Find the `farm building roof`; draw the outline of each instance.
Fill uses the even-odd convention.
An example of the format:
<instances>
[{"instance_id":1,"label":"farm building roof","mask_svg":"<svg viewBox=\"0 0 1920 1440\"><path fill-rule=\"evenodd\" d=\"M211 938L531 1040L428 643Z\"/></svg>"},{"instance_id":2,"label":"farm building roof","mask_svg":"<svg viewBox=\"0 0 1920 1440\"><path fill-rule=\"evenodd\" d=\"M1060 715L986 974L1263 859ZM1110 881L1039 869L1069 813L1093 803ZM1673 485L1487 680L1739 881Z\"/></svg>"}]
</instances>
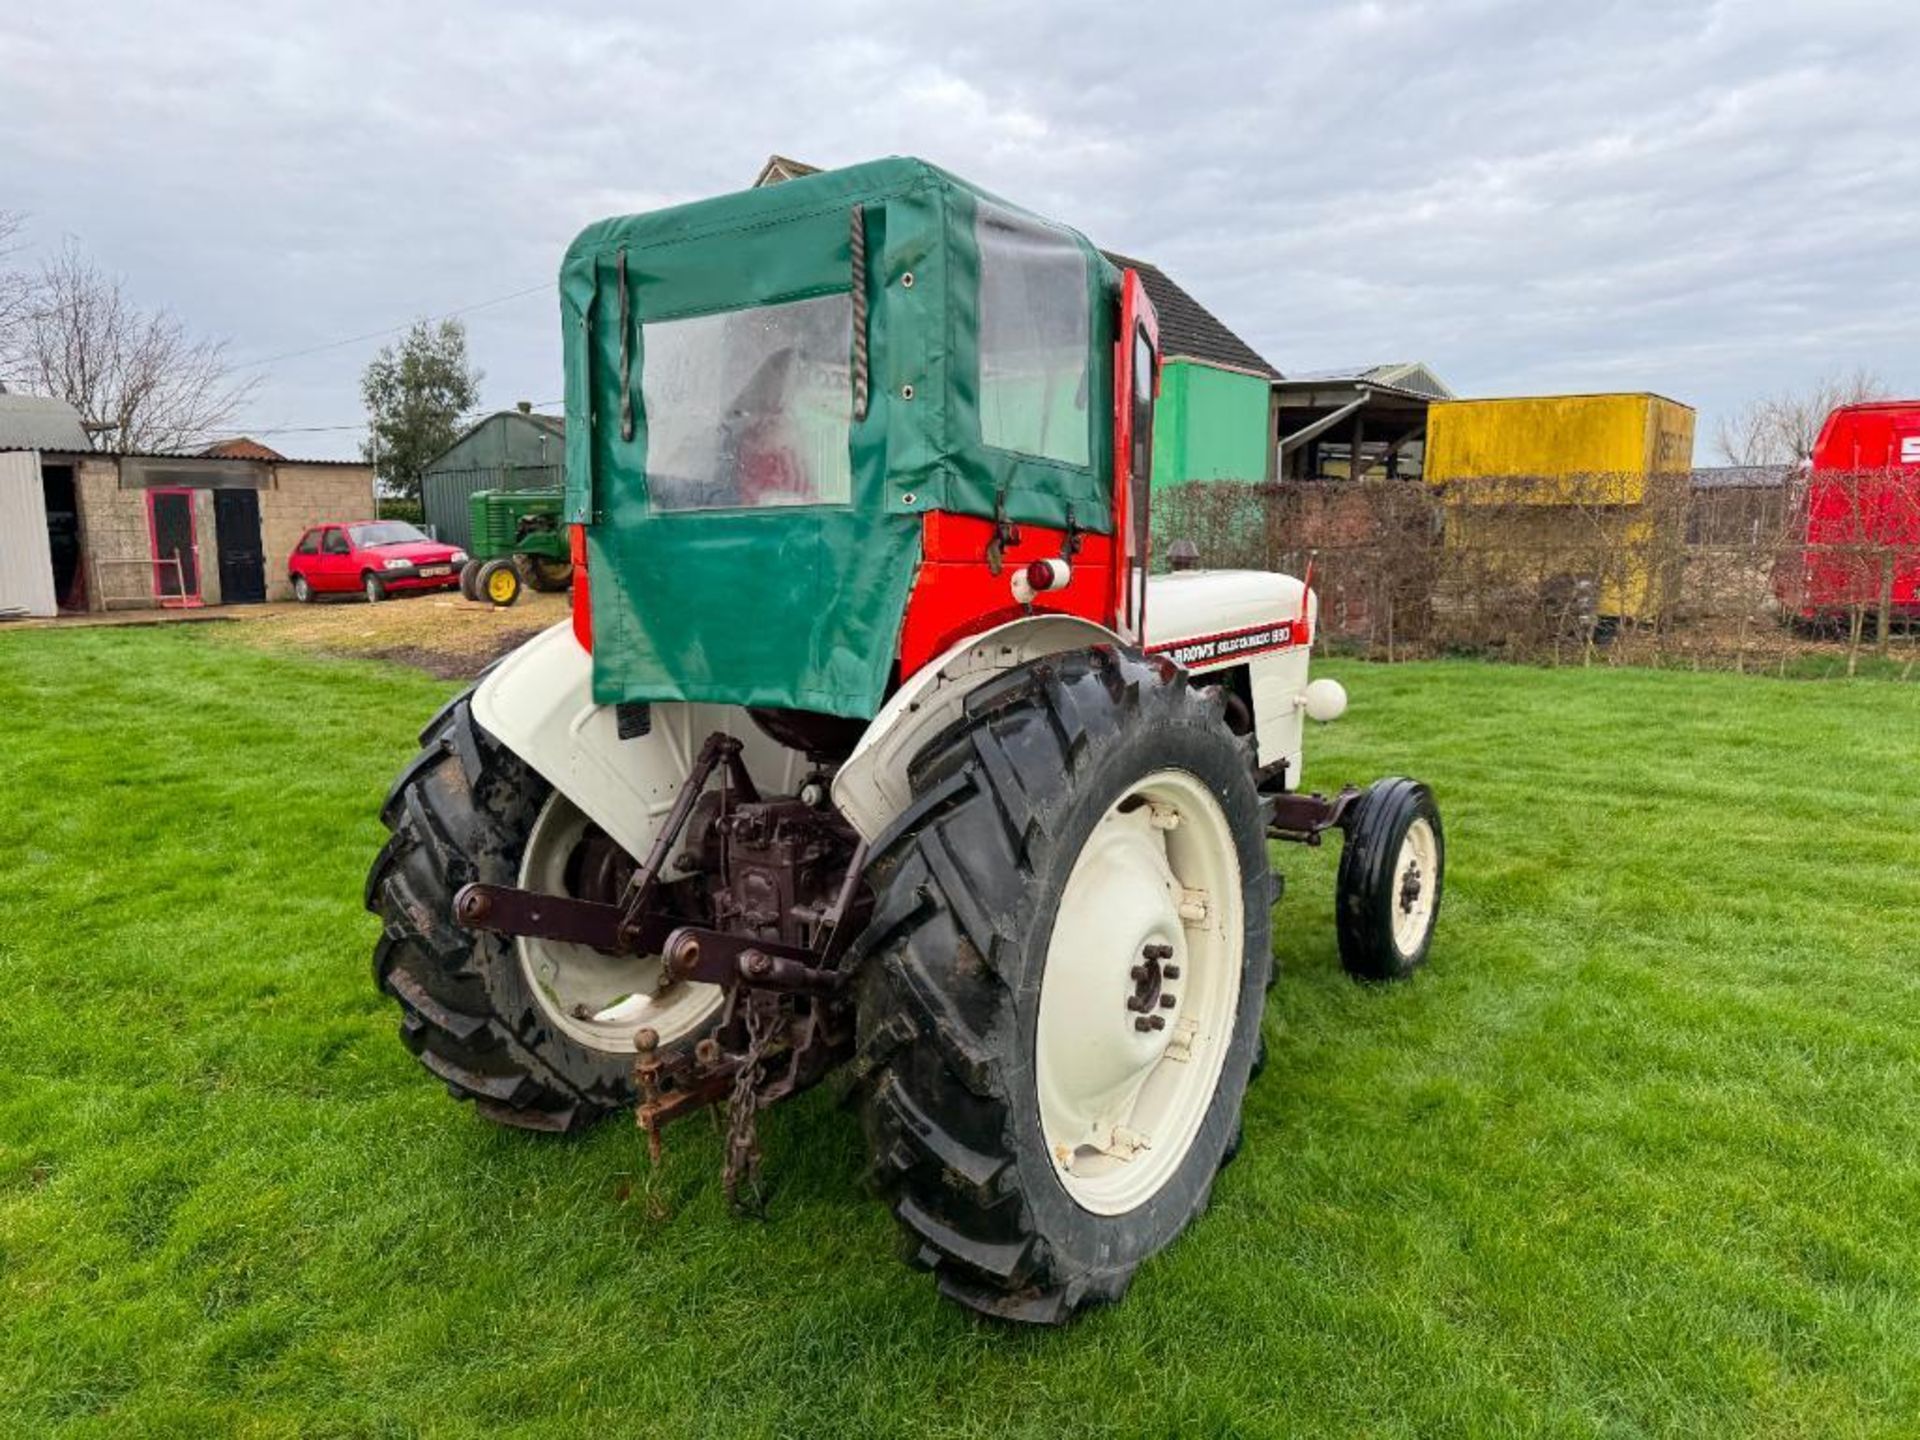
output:
<instances>
[{"instance_id":1,"label":"farm building roof","mask_svg":"<svg viewBox=\"0 0 1920 1440\"><path fill-rule=\"evenodd\" d=\"M242 436L217 442L202 449L198 455L209 458L225 458L272 461L285 460L286 456L249 437Z\"/></svg>"},{"instance_id":2,"label":"farm building roof","mask_svg":"<svg viewBox=\"0 0 1920 1440\"><path fill-rule=\"evenodd\" d=\"M66 401L48 397L0 392L0 450L34 450L43 449L88 450L90 442L79 411Z\"/></svg>"},{"instance_id":3,"label":"farm building roof","mask_svg":"<svg viewBox=\"0 0 1920 1440\"><path fill-rule=\"evenodd\" d=\"M0 443L0 453L34 451L60 456L75 456L87 458L179 461L184 460L206 460L256 464L265 463L306 467L367 467L370 463L361 459L315 459L279 456L271 461L245 457L213 456L188 452L100 449L85 445Z\"/></svg>"},{"instance_id":4,"label":"farm building roof","mask_svg":"<svg viewBox=\"0 0 1920 1440\"><path fill-rule=\"evenodd\" d=\"M1310 389L1320 386L1359 386L1429 399L1453 399L1455 395L1430 367L1421 362L1389 362L1365 366L1298 372L1284 378L1285 383L1294 388Z\"/></svg>"},{"instance_id":5,"label":"farm building roof","mask_svg":"<svg viewBox=\"0 0 1920 1440\"><path fill-rule=\"evenodd\" d=\"M1786 486L1798 467L1788 464L1769 465L1697 467L1691 471L1691 487L1700 490L1742 489L1772 489Z\"/></svg>"},{"instance_id":6,"label":"farm building roof","mask_svg":"<svg viewBox=\"0 0 1920 1440\"><path fill-rule=\"evenodd\" d=\"M1162 354L1168 358L1188 358L1277 379L1280 373L1223 322L1154 264L1109 251L1101 252L1118 268L1137 270L1158 317Z\"/></svg>"}]
</instances>

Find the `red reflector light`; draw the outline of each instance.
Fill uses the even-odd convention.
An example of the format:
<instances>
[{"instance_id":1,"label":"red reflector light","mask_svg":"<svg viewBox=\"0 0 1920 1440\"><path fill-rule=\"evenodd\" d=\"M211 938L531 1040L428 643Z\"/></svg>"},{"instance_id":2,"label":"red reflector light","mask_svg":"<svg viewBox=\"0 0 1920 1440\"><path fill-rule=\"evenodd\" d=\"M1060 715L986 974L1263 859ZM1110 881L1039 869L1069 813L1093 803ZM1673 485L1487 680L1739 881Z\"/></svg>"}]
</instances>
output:
<instances>
[{"instance_id":1,"label":"red reflector light","mask_svg":"<svg viewBox=\"0 0 1920 1440\"><path fill-rule=\"evenodd\" d=\"M572 584L572 628L577 641L583 649L592 652L591 609L585 526L575 525L570 528L569 552L574 569Z\"/></svg>"}]
</instances>

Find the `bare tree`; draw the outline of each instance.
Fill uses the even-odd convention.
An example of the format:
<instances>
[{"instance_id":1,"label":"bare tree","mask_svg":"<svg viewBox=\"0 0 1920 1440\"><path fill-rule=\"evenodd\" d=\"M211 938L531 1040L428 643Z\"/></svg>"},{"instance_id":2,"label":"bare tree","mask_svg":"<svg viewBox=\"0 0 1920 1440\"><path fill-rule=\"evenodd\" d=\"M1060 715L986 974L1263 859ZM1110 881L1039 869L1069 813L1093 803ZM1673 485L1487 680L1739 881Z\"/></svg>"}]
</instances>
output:
<instances>
[{"instance_id":1,"label":"bare tree","mask_svg":"<svg viewBox=\"0 0 1920 1440\"><path fill-rule=\"evenodd\" d=\"M1802 392L1785 391L1755 400L1731 416L1722 419L1717 428L1716 447L1727 463L1735 465L1794 464L1809 457L1826 416L1839 406L1887 397L1888 391L1877 376L1862 367L1849 372L1828 374Z\"/></svg>"},{"instance_id":2,"label":"bare tree","mask_svg":"<svg viewBox=\"0 0 1920 1440\"><path fill-rule=\"evenodd\" d=\"M13 212L0 211L0 384L5 383L4 358L13 349L28 311L30 288L28 276L4 263L16 252L15 238L24 224L23 217Z\"/></svg>"},{"instance_id":3,"label":"bare tree","mask_svg":"<svg viewBox=\"0 0 1920 1440\"><path fill-rule=\"evenodd\" d=\"M166 310L146 311L130 299L121 280L98 269L72 241L26 280L23 312L11 328L0 328L0 372L10 383L71 402L89 425L105 430L117 448L171 452L201 445L218 434L252 393L258 380L234 381L226 359L224 341L192 336L179 319Z\"/></svg>"}]
</instances>

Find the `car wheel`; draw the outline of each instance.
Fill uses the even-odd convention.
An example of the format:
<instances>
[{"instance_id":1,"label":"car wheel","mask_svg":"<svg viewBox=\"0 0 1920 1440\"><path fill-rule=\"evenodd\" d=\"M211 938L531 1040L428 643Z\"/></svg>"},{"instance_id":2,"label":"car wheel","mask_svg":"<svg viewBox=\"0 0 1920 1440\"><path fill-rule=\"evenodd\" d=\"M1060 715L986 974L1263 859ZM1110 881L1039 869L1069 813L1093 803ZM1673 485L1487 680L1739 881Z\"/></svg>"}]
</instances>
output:
<instances>
[{"instance_id":1,"label":"car wheel","mask_svg":"<svg viewBox=\"0 0 1920 1440\"><path fill-rule=\"evenodd\" d=\"M367 572L363 578L363 588L365 597L369 603L378 603L386 598L387 594L386 588L381 578L372 572Z\"/></svg>"},{"instance_id":2,"label":"car wheel","mask_svg":"<svg viewBox=\"0 0 1920 1440\"><path fill-rule=\"evenodd\" d=\"M292 581L292 589L293 597L298 603L309 604L315 600L315 593L308 578L304 575L295 575Z\"/></svg>"}]
</instances>

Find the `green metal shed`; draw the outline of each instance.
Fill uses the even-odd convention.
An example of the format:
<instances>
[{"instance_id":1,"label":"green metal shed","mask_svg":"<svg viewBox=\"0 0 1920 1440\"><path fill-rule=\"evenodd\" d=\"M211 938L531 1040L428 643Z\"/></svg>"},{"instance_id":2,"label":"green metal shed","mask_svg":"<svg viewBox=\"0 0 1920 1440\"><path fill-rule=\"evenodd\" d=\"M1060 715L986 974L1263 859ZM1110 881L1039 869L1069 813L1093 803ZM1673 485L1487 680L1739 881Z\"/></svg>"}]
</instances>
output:
<instances>
[{"instance_id":1,"label":"green metal shed","mask_svg":"<svg viewBox=\"0 0 1920 1440\"><path fill-rule=\"evenodd\" d=\"M426 467L421 481L425 520L438 538L464 548L472 548L468 496L481 489L561 489L564 483L564 419L523 408L497 412L476 422Z\"/></svg>"},{"instance_id":2,"label":"green metal shed","mask_svg":"<svg viewBox=\"0 0 1920 1440\"><path fill-rule=\"evenodd\" d=\"M1271 385L1280 375L1263 357L1161 270L1149 262L1104 251L1115 267L1138 271L1159 320L1163 362L1160 393L1155 408L1153 483L1155 489L1197 480L1263 481L1271 477L1272 428Z\"/></svg>"}]
</instances>

